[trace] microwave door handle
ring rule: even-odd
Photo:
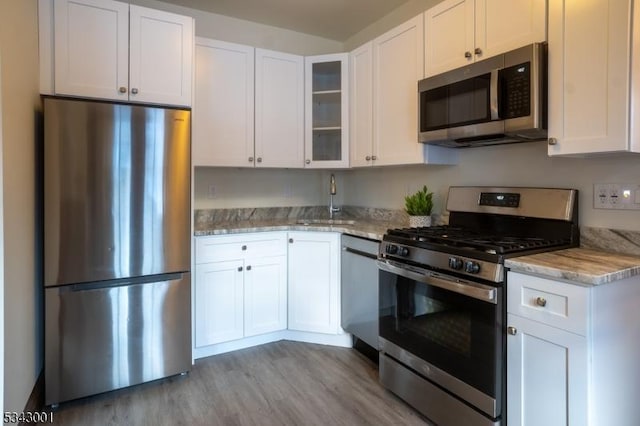
[[[499,111],[498,92],[499,70],[495,69],[491,71],[490,80],[490,115],[492,121],[500,119]]]

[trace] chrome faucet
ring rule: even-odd
[[[330,180],[330,197],[329,214],[329,218],[333,220],[334,214],[335,213],[339,212],[342,210],[338,207],[334,207],[333,200],[333,198],[337,191],[336,186],[335,176],[331,173]]]

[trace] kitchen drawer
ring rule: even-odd
[[[588,324],[588,313],[589,293],[588,288],[524,274],[509,272],[507,276],[507,311],[512,314],[531,319],[554,327],[585,336]]]
[[[224,261],[250,257],[271,256],[286,255],[287,251],[287,246],[286,233],[282,232],[261,232],[257,233],[196,237],[195,250],[195,264],[207,263],[215,261]]]

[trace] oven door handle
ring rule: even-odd
[[[424,274],[393,265],[378,259],[377,264],[379,269],[414,280],[441,288],[480,300],[492,303],[497,304],[496,288],[494,287],[462,280],[445,278],[428,272]]]

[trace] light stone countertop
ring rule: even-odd
[[[342,206],[342,212],[338,213],[333,224],[321,223],[313,223],[318,220],[328,220],[327,206],[303,206],[299,207],[242,208],[222,209],[212,209],[196,210],[194,217],[194,236],[198,237],[202,236],[271,231],[306,231],[337,232],[370,239],[380,241],[388,229],[408,227],[408,217],[404,211],[386,209],[346,206]],[[306,220],[308,224],[300,224],[300,220]],[[435,215],[437,221],[442,220],[439,215]]]
[[[556,278],[571,281],[575,283],[587,286],[600,285],[640,275],[640,256],[634,256],[585,248],[573,248],[562,250],[512,258],[505,260],[505,266],[514,272],[531,273],[552,279]]]
[[[197,223],[194,232],[194,237],[204,236],[243,233],[273,231],[309,231],[338,232],[355,236],[381,241],[383,236],[389,228],[395,228],[407,225],[390,221],[364,219],[353,219],[355,223],[320,224],[311,222],[307,225],[297,223],[297,219],[285,218],[273,220],[238,220]]]

